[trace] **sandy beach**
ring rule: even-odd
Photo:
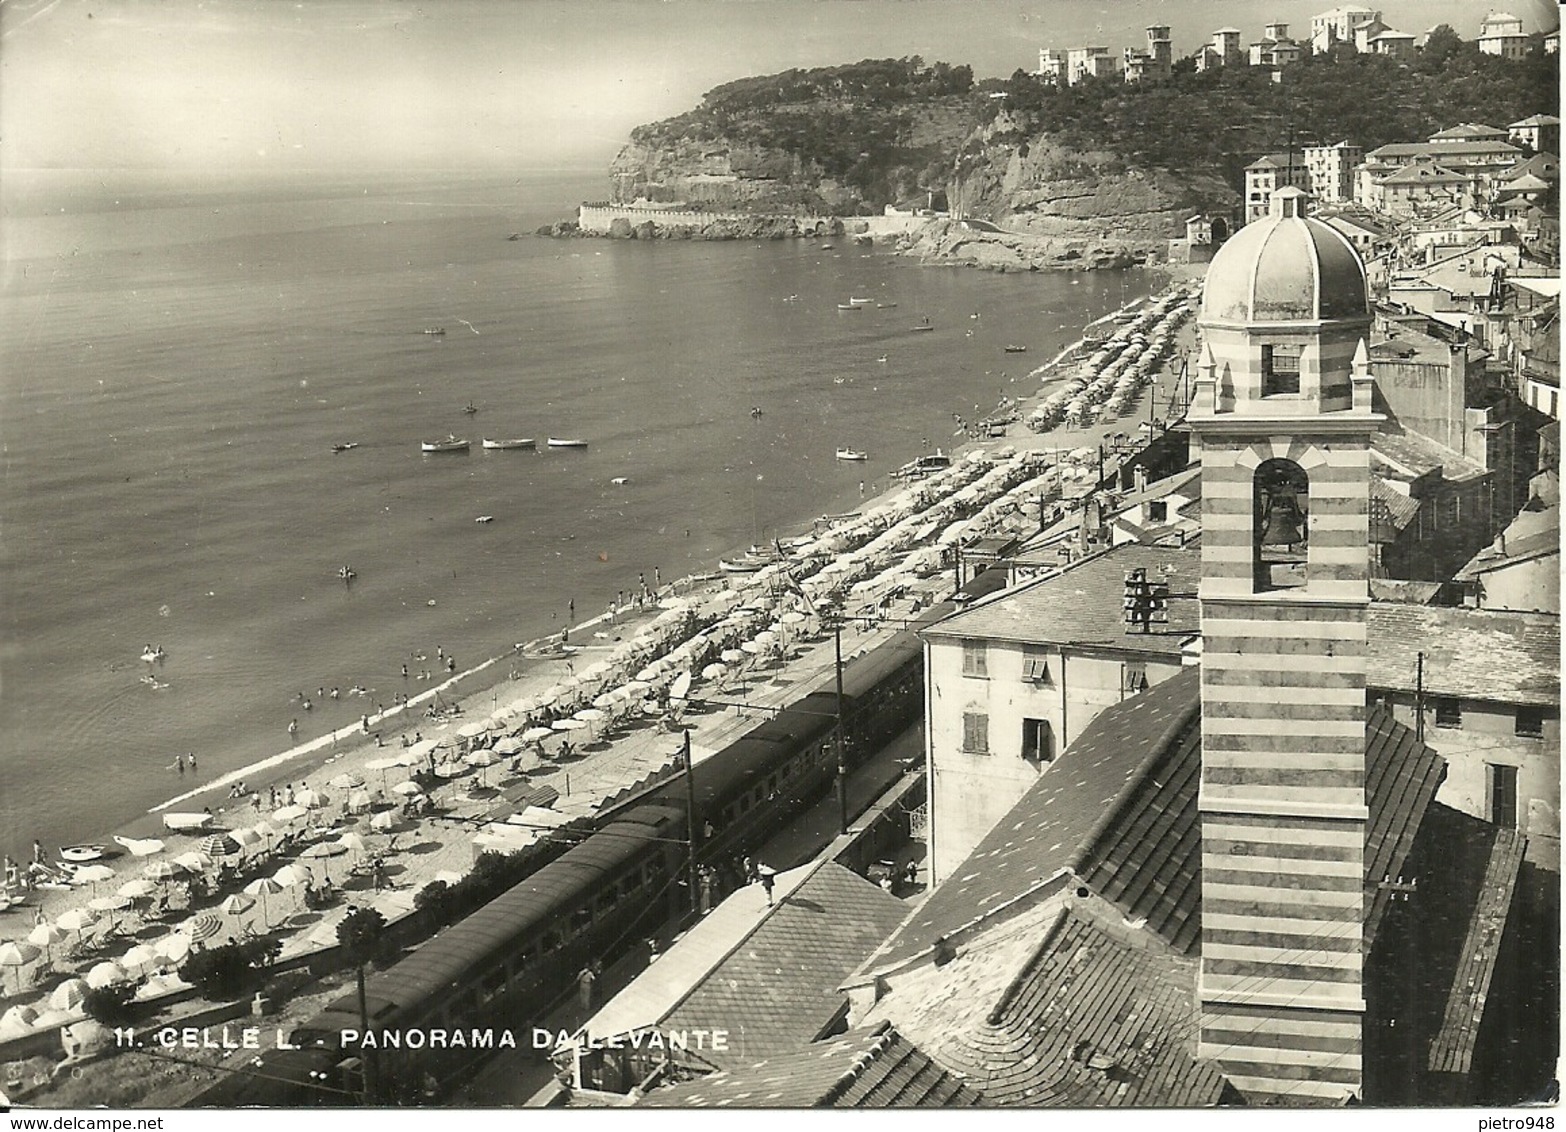
[[[322,799],[300,822],[276,824],[328,843],[348,834],[351,848],[308,860],[312,885],[329,879],[347,897],[320,911],[305,908],[302,887],[219,904],[238,892],[232,886],[182,908],[179,883],[157,891],[175,891],[174,909],[155,920],[140,898],[123,909],[107,909],[85,931],[69,932],[30,963],[0,968],[9,1012],[0,1023],[0,1042],[29,1032],[16,1015],[35,1011],[38,1029],[80,1017],[79,1010],[51,1010],[48,996],[66,979],[133,947],[191,933],[195,916],[219,918],[196,931],[217,943],[253,932],[272,932],[284,941],[284,958],[334,944],[336,927],[349,903],[374,906],[392,921],[412,911],[414,895],[433,879],[454,879],[471,867],[478,821],[504,800],[499,790],[526,784],[557,790],[556,811],[566,815],[589,814],[603,798],[665,763],[678,747],[677,738],[645,720],[558,762],[526,759],[530,773],[516,773],[508,757],[446,781],[431,793],[440,815],[398,820],[390,830],[371,822],[371,815],[403,800],[396,789],[410,769],[381,765],[419,741],[452,741],[466,725],[488,721],[504,706],[540,697],[630,642],[671,609],[698,610],[722,602],[728,589],[747,583],[716,573],[670,581],[651,599],[569,627],[569,653],[556,638],[519,644],[516,650],[410,693],[407,703],[213,780],[200,780],[200,770],[179,775],[166,802],[116,832],[121,839],[161,838],[163,850],[137,858],[107,836],[104,863],[113,875],[94,883],[33,888],[0,917],[0,940],[21,943],[39,927],[97,899],[112,902],[117,889],[199,846],[211,833],[255,828],[308,789]],[[746,688],[747,703],[788,702],[831,671],[830,642],[801,639],[787,648],[785,667]],[[984,450],[993,464],[997,452],[1041,453],[1095,442],[1118,428],[1112,420],[1081,429],[1035,434],[1015,425],[1007,437],[965,442],[953,456]],[[693,745],[713,751],[751,724],[742,712],[688,715]],[[1029,392],[1009,408],[1024,415],[1075,363],[1070,349],[1028,374]],[[164,829],[165,813],[211,813],[211,827],[185,835]],[[156,959],[130,973],[157,972],[144,994],[172,986],[174,962]],[[889,507],[909,486],[897,481],[863,501],[862,514]],[[116,939],[83,955],[81,939],[99,936],[112,924]],[[383,887],[376,888],[365,865],[376,856],[384,859]],[[948,579],[937,572],[913,595],[925,600]],[[845,643],[845,651],[874,645],[875,632]],[[35,1058],[25,1070],[12,1067],[17,1078],[41,1070]],[[308,996],[288,1009],[304,1018]],[[1154,396],[1166,404],[1165,372]],[[1177,349],[1189,344],[1191,327],[1184,327]],[[949,495],[969,481],[954,479]],[[230,796],[241,782],[249,794]],[[1177,353],[1164,366],[1179,368]]]

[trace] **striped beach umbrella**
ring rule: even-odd
[[[91,987],[82,979],[73,977],[61,983],[51,993],[47,1001],[52,1009],[74,1013],[80,1007]]]
[[[0,945],[0,966],[17,968],[17,994],[22,991],[22,980],[21,969],[40,957],[43,953],[40,947],[25,941],[9,941]]]
[[[184,930],[192,942],[201,942],[214,937],[224,930],[224,923],[222,918],[213,913],[208,912],[196,916],[186,923]]]
[[[243,892],[251,896],[259,896],[262,902],[263,912],[263,920],[267,927],[270,927],[268,896],[284,891],[284,886],[272,877],[261,877],[251,882],[244,887]]]
[[[239,842],[233,837],[227,834],[212,834],[201,840],[197,846],[197,851],[210,857],[216,859],[238,854],[242,848]]]

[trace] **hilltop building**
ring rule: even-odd
[[[1358,35],[1367,28],[1376,27],[1377,32],[1385,27],[1381,22],[1381,11],[1357,5],[1345,5],[1331,9],[1312,18],[1310,47],[1313,54],[1325,53],[1338,43],[1357,44]]]
[[[1527,54],[1530,37],[1524,33],[1522,19],[1510,13],[1491,11],[1480,23],[1478,42],[1481,52],[1509,59],[1521,59]]]
[[[1173,62],[1172,43],[1169,25],[1151,25],[1146,28],[1147,45],[1145,49],[1128,48],[1124,50],[1123,68],[1125,80],[1131,82],[1166,79],[1170,76]]]
[[[1202,46],[1196,54],[1196,66],[1198,71],[1204,71],[1217,67],[1238,65],[1245,60],[1245,53],[1241,50],[1240,39],[1242,33],[1238,28],[1226,27],[1213,32],[1211,42]]]
[[[1279,68],[1299,61],[1304,51],[1304,46],[1288,36],[1288,24],[1279,22],[1266,24],[1263,39],[1249,46],[1249,62],[1251,66]]]
[[[1553,115],[1535,114],[1512,124],[1508,127],[1506,140],[1537,153],[1557,153],[1560,146],[1560,120]]]

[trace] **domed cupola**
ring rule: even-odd
[[[1269,215],[1242,228],[1218,251],[1209,268],[1202,312],[1203,321],[1248,324],[1366,318],[1368,312],[1366,275],[1362,262],[1346,237],[1328,224],[1306,216],[1307,194],[1295,187],[1285,187],[1271,194]]]

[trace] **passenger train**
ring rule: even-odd
[[[834,689],[809,693],[694,767],[689,788],[683,774],[656,784],[606,812],[585,839],[474,913],[435,935],[383,971],[366,974],[365,989],[368,1040],[344,1045],[343,1032],[365,1032],[357,989],[348,991],[290,1034],[291,1049],[267,1050],[245,1068],[224,1075],[188,1105],[218,1107],[359,1104],[365,1101],[364,1065],[375,1059],[374,1104],[409,1104],[437,1100],[483,1063],[486,1043],[501,1043],[507,1030],[521,1047],[533,1029],[573,987],[581,967],[595,961],[606,966],[667,924],[679,925],[692,912],[688,886],[687,797],[695,795],[694,837],[697,862],[720,867],[756,847],[828,792],[836,776],[837,693]],[[922,718],[923,662],[919,630],[954,611],[956,599],[931,606],[885,644],[843,664],[844,763],[851,769]],[[971,583],[959,598],[995,589],[1005,571],[993,569]]]

